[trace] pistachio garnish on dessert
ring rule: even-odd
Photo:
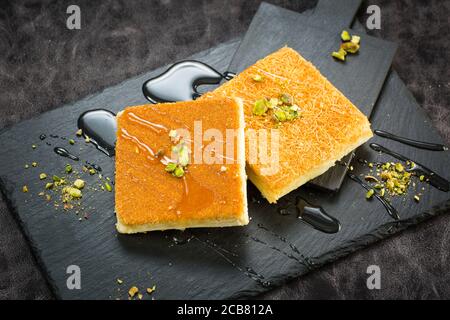
[[[293,97],[289,94],[285,93],[281,93],[278,98],[266,98],[260,99],[256,101],[253,107],[253,114],[257,116],[266,116],[271,109],[273,118],[277,122],[281,122],[290,121],[295,119],[299,117],[300,108],[296,105],[294,103]]]

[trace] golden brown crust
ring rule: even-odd
[[[271,203],[310,180],[323,173],[346,154],[366,141],[372,136],[368,119],[308,61],[291,48],[285,47],[258,61],[242,72],[232,80],[224,84],[211,93],[207,94],[204,98],[223,96],[228,97],[236,96],[243,99],[246,124],[246,130],[271,129],[278,129],[280,138],[279,151],[279,170],[274,174],[265,174],[264,170],[268,166],[260,163],[249,163],[249,133],[246,134],[246,154],[249,177]],[[279,127],[271,117],[254,116],[252,110],[256,100],[267,97],[277,97],[282,93],[287,93],[293,96],[295,103],[301,108],[301,117],[292,121],[283,123]],[[262,81],[253,81],[255,74],[263,77]]]
[[[204,227],[242,225],[248,224],[245,174],[244,141],[243,131],[244,127],[242,104],[234,100],[221,98],[187,102],[129,107],[118,115],[118,128],[116,148],[116,160],[115,201],[119,232],[130,233],[169,229],[182,229],[190,227]],[[161,150],[170,158],[170,149],[172,145],[168,131],[184,128],[194,137],[194,123],[197,119],[202,121],[202,133],[212,127],[226,135],[226,129],[237,129],[239,136],[235,138],[235,147],[231,163],[217,164],[191,163],[184,178],[176,178],[165,171],[164,157],[152,155]],[[216,153],[225,156],[225,151]],[[225,138],[221,143],[226,144]],[[209,143],[204,141],[204,146]],[[227,167],[225,172],[222,167]]]

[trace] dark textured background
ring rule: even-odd
[[[221,0],[187,1],[163,0],[157,1],[0,1],[0,129],[66,103],[71,102],[135,75],[241,35],[245,32],[260,1],[225,1]],[[450,215],[445,215],[429,221],[314,272],[283,287],[266,294],[262,298],[300,299],[305,298],[353,299],[369,298],[450,298]],[[448,37],[450,2],[446,0],[428,1],[424,0],[382,1],[366,1],[358,17],[361,22],[365,23],[364,9],[370,4],[379,4],[382,12],[382,30],[368,33],[399,43],[399,48],[394,63],[395,68],[450,145],[449,62],[450,52]],[[13,217],[2,200],[0,204],[0,299],[44,299],[52,296]],[[82,30],[66,30],[66,9],[69,4],[79,4],[82,12]],[[380,265],[382,275],[382,290],[371,290],[366,289],[366,267],[372,264]],[[314,7],[315,0],[279,1],[270,2],[297,11]]]

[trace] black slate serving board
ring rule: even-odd
[[[56,210],[35,194],[38,189],[37,175],[42,171],[50,172],[63,167],[67,160],[52,153],[51,148],[57,144],[68,144],[63,140],[49,140],[54,145],[48,146],[38,138],[41,133],[57,133],[61,136],[72,136],[76,128],[76,119],[82,111],[103,106],[117,112],[125,105],[146,102],[140,91],[143,81],[164,70],[160,69],[135,78],[74,103],[52,111],[3,131],[0,137],[0,186],[11,209],[15,212],[48,279],[57,296],[61,298],[126,298],[128,286],[137,285],[142,289],[156,284],[155,298],[239,298],[253,295],[285,282],[327,262],[334,260],[428,217],[443,212],[450,207],[449,194],[431,188],[417,205],[410,199],[394,202],[403,220],[393,222],[379,203],[364,200],[364,191],[355,183],[346,179],[339,193],[333,195],[306,188],[291,193],[275,206],[267,203],[249,183],[249,210],[252,220],[249,226],[241,228],[190,230],[197,237],[183,245],[175,245],[171,238],[176,232],[158,232],[133,236],[118,235],[114,229],[113,193],[97,192],[85,196],[86,207],[93,207],[89,221],[80,222],[73,212],[65,213]],[[396,133],[435,142],[442,142],[426,116],[395,73],[391,72],[372,118],[373,127],[391,130],[395,128]],[[325,235],[297,221],[292,207],[296,197],[300,194],[312,201],[320,204],[342,222],[342,231],[333,235]],[[393,148],[427,165],[441,174],[445,174],[450,161],[449,153],[431,153],[388,141],[382,141],[383,145]],[[225,70],[238,44],[236,40],[191,57],[210,64],[219,70]],[[85,159],[102,165],[105,176],[113,176],[114,162],[91,146],[78,141],[72,149]],[[82,273],[82,290],[68,290],[66,286],[66,267],[73,264],[80,266]],[[363,146],[356,155],[375,160],[380,156]],[[40,165],[38,170],[23,170],[23,164],[38,160]],[[29,184],[30,193],[24,194],[21,190],[23,184]],[[122,286],[116,285],[116,277],[125,280]],[[259,276],[251,279],[253,269]],[[34,150],[30,147],[33,143],[39,146]],[[355,172],[362,169],[355,164]],[[278,213],[283,209],[284,216]]]
[[[339,48],[340,42],[340,32],[344,27],[352,33],[349,27],[361,1],[330,1],[325,0],[320,1],[312,16],[304,15],[269,4],[263,2],[254,17],[250,26],[233,59],[229,69],[238,72],[243,70],[260,59],[286,45],[296,50],[305,58],[313,63],[322,73],[327,78],[366,115],[370,115],[391,65],[397,47],[394,43],[361,34],[361,48],[359,53],[355,55],[348,55],[345,63],[338,62],[331,57],[331,53]],[[332,191],[337,191],[342,183],[346,172],[345,167],[336,166],[312,181],[312,185]],[[348,162],[352,156],[347,156],[344,162]]]

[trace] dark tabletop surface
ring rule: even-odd
[[[243,34],[246,30],[260,2],[256,0],[204,1],[185,0],[133,1],[54,1],[17,0],[13,1],[0,1],[0,129],[103,89],[140,73],[177,60]],[[393,298],[407,299],[422,298],[450,298],[450,215],[443,215],[416,226],[296,280],[261,297],[269,299],[306,299],[323,298],[330,299]],[[450,1],[446,0],[374,0],[364,2],[357,18],[364,24],[366,20],[365,9],[372,3],[381,7],[381,29],[369,33],[398,43],[399,47],[393,66],[422,107],[426,110],[446,142],[450,145],[450,69],[447,64],[450,59],[450,52],[448,36]],[[15,220],[5,204],[4,199],[0,199],[0,299],[48,299],[52,295]],[[67,30],[66,25],[66,9],[72,3],[81,7],[81,30]],[[269,2],[300,12],[314,7],[316,0],[274,0]],[[381,290],[368,290],[366,284],[368,265],[378,265],[381,270]]]

